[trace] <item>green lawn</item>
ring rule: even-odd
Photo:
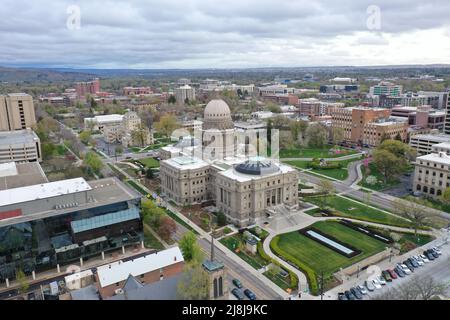
[[[302,264],[314,272],[311,277],[316,279],[309,279],[311,285],[311,281],[317,286],[317,278],[322,271],[326,279],[341,268],[347,267],[385,249],[386,245],[382,242],[351,229],[334,221],[321,221],[313,224],[313,227],[329,235],[362,251],[360,254],[351,258],[346,257],[307,237],[295,231],[276,236],[272,241],[277,243],[278,250],[277,254],[281,255],[284,259],[289,260],[295,264]]]
[[[285,149],[281,149],[279,153],[279,158],[337,158],[343,156],[357,153],[357,151],[352,149],[346,149],[339,147],[340,153],[331,152],[330,149],[333,149],[333,146],[328,146],[324,148],[307,148]]]
[[[407,227],[411,226],[411,223],[397,216],[389,214],[377,209],[369,207],[362,203],[353,201],[343,197],[335,195],[336,196],[330,196],[326,199],[322,196],[307,197],[303,199],[306,201],[320,206],[322,203],[326,203],[326,206],[333,208],[334,214],[341,217],[347,217],[365,221],[373,222],[383,224],[403,227]]]
[[[229,249],[235,253],[242,259],[251,265],[254,269],[259,269],[269,264],[269,262],[261,257],[258,253],[254,255],[248,254],[245,250],[241,250],[238,252],[234,251],[243,243],[242,235],[236,234],[222,239],[219,241]]]
[[[148,168],[158,168],[160,166],[159,161],[155,160],[156,159],[150,157],[148,158],[139,159],[138,161],[144,165]]]
[[[341,161],[338,162],[342,164],[342,168],[330,169],[313,169],[308,172],[324,175],[338,180],[344,180],[348,178],[348,165],[352,162],[359,160],[359,158],[355,158],[357,159],[352,159]],[[309,161],[297,161],[293,160],[295,161],[285,161],[283,162],[287,164],[301,169],[305,169],[309,168]]]
[[[144,244],[146,248],[150,248],[160,250],[164,249],[164,247],[162,243],[148,230],[150,227],[148,225],[144,224]]]

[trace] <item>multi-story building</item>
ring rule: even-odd
[[[401,117],[407,119],[409,125],[414,126],[420,126],[426,128],[442,130],[444,126],[445,112],[441,111],[437,111],[429,106],[424,105],[417,107],[413,107],[409,106],[407,107],[397,106],[392,108],[391,116]]]
[[[427,101],[426,103],[427,105],[431,105],[433,108],[441,110],[441,109],[445,109],[448,97],[448,92],[442,92],[422,91],[418,91],[417,94],[422,96],[426,96],[427,97]]]
[[[141,95],[148,95],[153,93],[151,87],[124,87],[123,89],[123,93],[125,96],[134,95],[140,96]]]
[[[370,87],[369,94],[371,96],[383,96],[381,95],[388,96],[398,97],[401,95],[402,91],[402,87],[401,85],[397,85],[390,82],[384,81],[382,81],[377,85]]]
[[[450,135],[440,134],[418,134],[410,136],[409,145],[411,148],[415,149],[418,155],[424,155],[429,154],[433,152],[433,146],[442,143],[450,142]]]
[[[175,93],[176,101],[179,103],[184,103],[186,100],[191,101],[195,100],[195,89],[192,87],[188,85],[184,85],[177,88],[175,89]]]
[[[86,182],[82,177],[54,182],[34,184],[0,191],[0,270],[0,279],[14,278],[17,269],[21,269],[27,274],[74,263],[74,262],[83,264],[83,260],[120,249],[124,246],[141,246],[143,238],[140,211],[141,195],[128,187],[115,177]]]
[[[390,117],[390,110],[382,108],[353,107],[351,108],[334,108],[332,111],[332,128],[343,128],[343,140],[358,144],[366,144],[374,146],[378,145],[380,143],[381,139],[387,136],[392,139],[399,135],[406,142],[408,125],[407,122],[398,120]]]
[[[134,145],[144,145],[153,144],[153,134],[147,127],[142,125],[142,121],[136,112],[132,111],[129,111],[123,115],[116,114],[96,116],[92,118],[84,118],[85,129],[95,131],[100,131],[103,135],[104,139],[109,143],[122,143],[126,147]]]
[[[417,157],[415,164],[414,181],[414,190],[432,198],[437,198],[443,195],[446,188],[450,187],[450,156],[442,151],[438,153],[433,153]]]
[[[199,120],[189,120],[181,123],[182,128],[186,129],[187,131],[192,132],[196,130],[201,130],[203,122]]]
[[[450,134],[450,91],[449,94],[447,96],[446,108],[445,109],[446,114],[445,118],[444,131],[445,134]]]
[[[13,94],[0,95],[0,131],[6,131],[21,130],[29,128],[36,124],[35,112],[32,98],[30,95],[23,93],[11,93]]]
[[[38,162],[42,161],[42,152],[39,138],[30,128],[25,130],[0,132],[0,163],[11,162],[16,162],[20,163],[25,162]]]
[[[312,118],[317,117],[323,116],[330,115],[331,110],[334,110],[335,108],[344,107],[345,105],[344,103],[340,103],[324,102],[319,100],[315,98],[308,98],[306,99],[300,99],[298,104],[299,108],[299,113],[302,115],[307,116]]]
[[[211,100],[204,110],[204,120],[201,132],[202,138],[202,143],[192,147],[186,152],[172,146],[170,150],[166,147],[167,154],[176,156],[160,162],[160,169],[161,189],[164,194],[179,205],[188,205],[206,202],[212,202],[234,223],[241,226],[250,225],[260,218],[265,217],[264,213],[269,209],[279,206],[295,207],[298,203],[297,189],[298,177],[297,171],[293,168],[259,156],[254,157],[255,152],[247,152],[251,143],[256,142],[256,154],[266,154],[267,146],[264,139],[258,139],[258,133],[266,138],[266,128],[259,123],[245,125],[241,124],[234,125],[231,119],[230,111],[226,103],[222,100]],[[249,135],[254,135],[253,139],[247,139]]]
[[[326,85],[321,85],[319,91],[322,93],[343,93],[345,94],[358,93],[359,91],[360,86],[355,84],[330,84]]]
[[[91,81],[83,82],[77,82],[75,86],[76,91],[77,95],[79,98],[84,97],[89,94],[94,95],[101,91],[100,88],[100,81],[97,77]]]
[[[442,152],[448,154],[446,155],[450,155],[450,141],[448,142],[443,142],[436,144],[432,146],[432,153],[438,153]]]

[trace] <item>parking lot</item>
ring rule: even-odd
[[[410,271],[402,277],[399,276],[397,272],[394,271],[396,278],[389,281],[385,281],[385,284],[378,282],[375,289],[373,285],[365,285],[366,280],[369,282],[376,277],[372,276],[361,277],[361,281],[354,283],[352,288],[356,288],[356,286],[361,285],[364,287],[366,293],[359,291],[360,295],[359,296],[360,299],[376,299],[391,289],[400,287],[406,284],[416,277],[424,277],[428,276],[432,277],[435,282],[441,284],[446,284],[446,290],[445,294],[448,298],[450,295],[450,249],[448,244],[445,244],[437,249],[442,253],[438,257],[431,261],[425,262],[421,265],[406,269],[412,269],[415,271]],[[342,289],[339,293],[339,295],[344,294],[345,298],[341,296],[340,300],[348,300],[349,296],[348,291],[352,292],[350,287],[346,290]],[[422,249],[406,256],[400,263],[404,261],[408,258],[418,253],[422,254],[425,249]],[[393,270],[398,265],[395,261],[381,270],[391,269]],[[359,300],[354,293],[353,296],[350,300]],[[372,291],[368,290],[368,287],[372,287]],[[428,245],[426,249],[430,248]]]

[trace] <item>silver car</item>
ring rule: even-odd
[[[367,281],[366,279],[365,284],[365,285],[368,291],[372,291],[371,292],[375,290],[375,287],[373,283],[371,282],[373,281]]]
[[[364,295],[368,294],[368,292],[365,287],[366,286],[360,285],[359,286],[358,284],[357,289],[359,289],[360,292]]]

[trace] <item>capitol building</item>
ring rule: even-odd
[[[254,224],[260,219],[266,218],[275,207],[283,207],[291,209],[298,207],[298,175],[297,170],[274,159],[267,158],[266,130],[264,126],[252,123],[235,125],[232,120],[229,106],[222,100],[211,100],[205,108],[202,128],[191,137],[187,139],[182,139],[176,144],[163,148],[161,156],[165,159],[160,162],[161,193],[169,199],[182,206],[211,202],[216,206],[217,210],[224,213],[229,221],[241,227]]]

